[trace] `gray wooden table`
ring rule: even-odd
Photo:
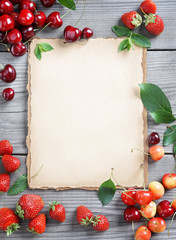
[[[4,194],[0,196],[0,207],[6,207],[15,208],[16,203],[20,196],[25,193],[31,193],[40,194],[43,198],[45,203],[45,207],[43,211],[48,216],[48,202],[54,200],[58,200],[66,207],[67,218],[65,222],[60,224],[48,217],[47,219],[47,228],[45,233],[40,236],[34,236],[26,231],[27,225],[27,221],[23,222],[20,230],[12,235],[10,239],[36,239],[58,240],[56,239],[67,240],[73,239],[77,240],[90,239],[109,240],[113,239],[128,240],[132,240],[133,237],[130,224],[125,223],[123,217],[124,205],[120,199],[120,195],[117,191],[113,201],[108,205],[103,208],[97,197],[97,191],[70,190],[64,191],[45,190],[37,191],[27,189],[24,193],[11,197]],[[163,18],[165,25],[165,29],[162,35],[157,37],[150,36],[144,29],[139,29],[140,32],[149,36],[153,46],[148,50],[147,59],[147,82],[154,83],[160,86],[169,98],[173,108],[174,114],[176,114],[176,103],[175,99],[176,89],[176,27],[175,23],[176,7],[176,0],[155,0],[158,7],[158,14]],[[27,133],[27,93],[26,89],[27,79],[27,54],[19,58],[12,57],[11,53],[7,53],[2,46],[0,49],[0,63],[4,65],[10,63],[16,67],[17,73],[17,79],[11,84],[8,85],[0,81],[0,93],[5,88],[10,86],[15,89],[16,94],[14,100],[10,102],[0,102],[0,139],[7,139],[14,145],[14,154],[21,160],[22,164],[19,172],[26,173],[26,168],[25,163],[27,152],[25,141]],[[86,0],[86,9],[85,14],[79,25],[81,29],[86,26],[91,27],[94,31],[94,37],[115,37],[111,30],[111,26],[119,23],[120,17],[124,12],[137,9],[141,1],[135,0]],[[107,232],[99,233],[92,230],[91,227],[85,228],[78,225],[76,221],[76,207],[81,204],[85,205],[91,209],[95,214],[102,214],[106,215],[110,222],[110,228]],[[160,180],[165,173],[170,172],[175,163],[172,152],[172,146],[165,147],[166,155],[162,160],[156,163],[149,159],[149,181],[156,180]],[[64,27],[69,24],[74,24],[81,14],[83,7],[83,1],[81,0],[77,6],[77,12],[72,12],[64,18],[64,24],[62,28],[57,30],[45,30],[39,37],[51,38],[62,37]],[[164,124],[156,125],[149,115],[148,117],[148,132],[157,131],[162,135],[166,127]],[[152,239],[176,239],[176,222],[174,222],[171,231],[170,237],[167,236],[167,231],[161,234],[153,234]],[[68,11],[56,3],[51,9],[45,9],[39,4],[39,10],[43,10],[48,14],[53,11],[59,11],[62,13]],[[171,190],[166,192],[164,199],[172,200],[176,190]],[[17,179],[19,173],[13,173],[11,176],[11,184]],[[0,231],[0,239],[6,239],[5,234]],[[4,171],[0,162],[0,172]],[[142,222],[135,225],[136,229]],[[170,220],[168,220],[167,225],[169,224]]]

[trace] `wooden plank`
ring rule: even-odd
[[[126,12],[136,10],[139,8],[140,2],[136,0],[127,0],[123,1],[119,0],[93,0],[86,0],[86,10],[83,17],[80,21],[78,25],[79,29],[83,29],[86,25],[94,30],[94,37],[114,37],[115,35],[111,32],[111,27],[116,24],[121,24],[120,19],[121,15]],[[175,17],[175,10],[176,0],[171,1],[161,0],[154,0],[158,7],[157,14],[162,17],[165,24],[165,29],[163,33],[159,36],[155,37],[148,33],[144,26],[136,30],[149,37],[152,43],[152,49],[176,49],[176,41],[173,40],[176,39]],[[70,25],[74,25],[82,13],[83,7],[83,1],[79,1],[77,5],[77,11],[72,11],[66,16],[63,19],[64,25],[59,29],[54,30],[48,29],[45,30],[38,36],[46,38],[54,38],[63,37],[63,33],[65,26]],[[44,11],[47,16],[53,11],[58,11],[61,13],[61,17],[68,10],[62,7],[61,5],[57,3],[51,8],[43,8],[39,1],[35,1],[38,3],[38,9]],[[0,50],[5,51],[5,48],[1,46]],[[169,12],[169,17],[167,16]]]
[[[123,217],[123,212],[126,207],[125,206],[120,199],[120,194],[118,190],[112,202],[108,205],[103,208],[101,204],[98,199],[96,191],[74,190],[57,191],[55,190],[33,190],[32,193],[41,195],[45,203],[45,208],[41,211],[47,215],[47,232],[37,239],[57,239],[59,238],[63,240],[77,239],[84,240],[91,238],[92,239],[102,239],[106,240],[115,239],[127,239],[132,240],[132,235],[131,224],[125,223]],[[104,214],[110,221],[110,230],[106,232],[98,234],[91,229],[79,226],[76,221],[76,208],[80,205],[85,205],[91,209],[95,214]],[[149,170],[149,182],[155,180],[161,180],[161,178],[166,172],[170,172],[173,167],[175,163],[173,156],[165,156],[164,159],[158,162],[154,162],[150,159]],[[48,212],[48,203],[54,200],[58,200],[65,206],[66,210],[66,220],[64,223],[60,224],[50,218]],[[25,193],[31,193],[31,191],[27,189],[25,192],[15,196],[9,196],[7,198],[6,194],[1,195],[0,207],[9,207],[15,210],[16,203],[21,195]],[[27,226],[27,221],[23,221],[25,222],[21,222],[22,228],[18,232],[13,234],[9,239],[33,239],[30,232],[29,234],[26,230]],[[16,156],[21,160],[21,164],[20,171],[22,174],[26,173],[25,158],[24,156]],[[166,192],[166,193],[162,200],[167,199],[171,201],[175,193],[175,190],[171,190]],[[16,173],[11,174],[11,186],[19,175],[16,171]],[[172,226],[170,239],[175,239],[174,233],[175,235],[174,225]],[[153,235],[152,239],[161,239],[161,234],[157,235]],[[135,224],[135,228],[140,225],[145,224],[143,219],[137,224]],[[167,238],[167,230],[162,235],[162,239]],[[0,231],[0,238],[3,239],[5,238],[5,234]],[[3,171],[2,163],[0,163],[0,173],[4,172]],[[171,220],[167,220],[167,227],[169,224]],[[115,177],[118,179],[118,176]],[[157,201],[157,203],[161,200]]]
[[[4,102],[1,98],[0,107],[0,111],[1,115],[0,122],[0,134],[1,138],[7,138],[13,143],[14,147],[14,152],[17,154],[21,153],[26,155],[27,151],[25,144],[25,139],[27,132],[27,93],[26,89],[27,81],[27,56],[23,56],[22,58],[18,58],[11,63],[16,67],[17,73],[17,78],[12,84],[8,84],[1,82],[0,87],[0,92],[6,87],[12,87],[15,89],[16,95],[13,101],[9,102]],[[161,87],[166,94],[170,101],[173,108],[174,113],[176,114],[176,104],[175,100],[176,84],[175,80],[176,70],[176,51],[154,51],[148,52],[147,61],[147,82],[155,83]],[[162,136],[166,128],[166,124],[162,124],[158,125],[154,123],[153,119],[148,114],[148,132],[158,131]],[[4,65],[6,61],[6,58],[9,63],[10,57],[8,53],[3,53],[0,56],[0,63],[1,61]],[[166,147],[166,152],[172,152],[172,146]]]

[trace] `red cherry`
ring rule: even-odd
[[[124,192],[121,194],[121,198],[124,203],[129,206],[132,206],[136,204],[135,198],[136,194],[136,190],[134,188],[130,188],[128,189],[129,191]]]
[[[87,27],[83,29],[82,32],[82,38],[87,39],[89,39],[91,36],[92,38],[93,32],[89,27],[88,29]]]
[[[152,192],[150,191],[140,190],[136,192],[136,200],[139,205],[144,206],[148,205],[152,200]]]
[[[24,46],[22,42],[20,42],[20,43],[16,45],[12,45],[10,50],[12,55],[17,57],[20,56],[24,55],[26,53],[27,49],[25,45]]]
[[[148,142],[149,144],[154,145],[158,144],[160,142],[160,138],[158,133],[156,132],[152,132],[148,137]]]
[[[166,218],[172,216],[174,214],[174,210],[171,206],[170,202],[166,200],[165,200],[161,202],[160,202],[157,207],[157,212],[159,216],[159,217],[163,218]]]
[[[0,0],[0,13],[1,15],[5,14],[10,15],[13,11],[13,4],[8,0]]]
[[[60,17],[60,13],[58,12],[53,12],[47,17],[46,22],[47,24],[50,23],[48,26],[51,28],[58,28],[62,26],[63,22],[61,18]]]
[[[14,90],[11,88],[7,88],[3,90],[2,95],[5,100],[8,101],[12,100],[14,97]]]
[[[40,11],[38,11],[34,16],[34,22],[33,23],[34,27],[38,28],[42,28],[45,24],[46,20],[46,16],[44,12]]]
[[[17,20],[18,19],[18,15],[20,15],[16,12],[12,12],[10,16],[12,17],[15,23],[15,28],[19,28],[20,26],[20,25]]]
[[[52,6],[54,5],[52,4],[54,4],[56,0],[40,0],[41,3],[44,7],[48,8]]]
[[[36,11],[37,7],[37,6],[35,2],[30,0],[22,0],[20,3],[19,8],[20,10],[25,9],[29,10],[33,13]]]
[[[23,41],[27,41],[33,37],[35,35],[33,26],[24,26],[26,27],[22,27],[21,30],[22,37]]]
[[[17,43],[21,42],[22,38],[21,32],[17,29],[15,29],[11,30],[9,33],[8,31],[7,37],[7,41],[11,44],[19,44]]]
[[[28,26],[32,24],[34,20],[34,16],[32,12],[30,10],[24,9],[20,11],[18,18],[18,23],[21,25]]]
[[[0,70],[0,79],[5,82],[9,83],[12,82],[16,79],[16,71],[14,67],[12,65],[8,64],[7,64],[4,68]]]
[[[66,41],[69,42],[73,42],[80,39],[81,35],[81,30],[72,26],[68,25],[70,26],[67,26],[64,30],[64,36]]]
[[[141,215],[139,211],[136,207],[132,206],[133,207],[127,207],[124,212],[124,218],[126,222],[133,222],[133,221],[137,222],[141,219]]]
[[[0,17],[0,31],[4,32],[10,30],[14,28],[15,24],[14,20],[13,19],[13,18],[8,15],[3,15],[1,16]]]

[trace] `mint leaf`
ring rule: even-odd
[[[131,30],[130,30],[126,27],[118,26],[116,25],[112,27],[112,31],[118,36],[120,37],[124,36],[128,36],[128,38],[131,34]]]
[[[14,184],[9,190],[7,194],[8,195],[16,195],[22,192],[27,188],[28,184],[27,179],[27,175],[25,174],[21,176],[20,176]]]
[[[145,48],[151,47],[151,44],[148,38],[140,34],[136,33],[132,33],[132,34],[131,38],[134,43],[135,44],[142,47],[147,47]]]
[[[76,10],[76,5],[74,1],[72,0],[58,0],[58,1],[62,6],[67,7],[67,8],[72,10]]]
[[[175,119],[174,115],[173,117],[171,106],[169,101],[163,92],[158,86],[154,84],[145,83],[143,84],[139,84],[140,88],[140,93],[141,99],[144,105],[149,112],[151,112],[151,115],[157,123],[170,123],[174,121]]]
[[[116,190],[116,188],[114,184],[110,178],[109,180],[108,180],[101,184],[101,185],[99,189],[98,195],[100,202],[101,200],[102,205],[105,205],[109,203],[113,198],[115,194]]]
[[[127,38],[123,40],[120,44],[118,50],[119,48],[119,52],[120,51],[126,50],[124,49],[130,50],[131,46],[129,39],[130,38]]]
[[[163,142],[165,147],[166,146],[167,146],[175,142],[176,142],[176,125],[171,125],[173,126],[168,127],[165,132],[164,135]]]
[[[50,51],[54,49],[50,44],[46,43],[39,43],[41,44],[37,44],[34,50],[34,53],[36,57],[40,60],[41,60],[42,56],[42,52],[46,52]]]
[[[46,52],[50,51],[54,49],[50,44],[46,43],[39,43],[41,44],[37,44],[43,52]]]
[[[36,46],[34,52],[35,55],[40,61],[42,57],[41,52],[42,52],[39,46]]]
[[[164,123],[173,123],[171,122],[175,121],[176,118],[172,115],[173,114],[169,112],[164,110],[160,110],[152,113],[150,113],[152,117],[155,121],[157,124]]]

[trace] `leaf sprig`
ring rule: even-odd
[[[151,44],[148,38],[140,34],[132,32],[131,30],[126,27],[118,26],[116,25],[112,27],[112,31],[119,37],[127,36],[128,37],[123,40],[122,41],[119,46],[119,51],[122,51],[126,49],[129,51],[132,47],[133,49],[133,44],[137,45],[138,46],[147,48],[151,47]]]
[[[39,43],[38,45],[37,43],[34,51],[35,56],[40,60],[41,60],[42,56],[42,52],[46,52],[50,51],[54,49],[50,44],[46,43]]]
[[[76,5],[74,1],[72,0],[58,0],[58,1],[62,6],[67,7],[67,8],[72,10],[76,10]]]

